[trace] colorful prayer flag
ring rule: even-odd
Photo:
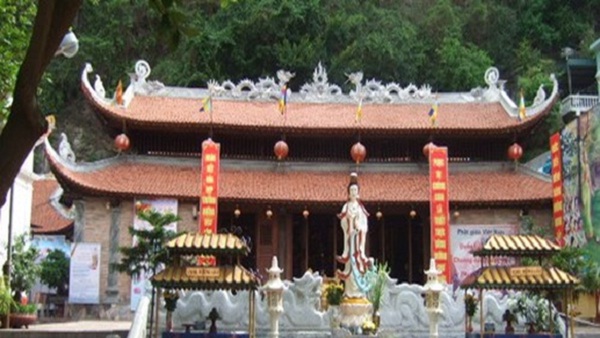
[[[522,121],[526,119],[526,112],[525,103],[524,99],[523,90],[521,90],[520,95],[519,114],[519,121]]]
[[[437,118],[438,112],[438,104],[437,99],[432,106],[428,114],[430,118],[431,124],[433,126],[435,126]]]
[[[201,106],[199,111],[202,112],[207,112],[212,113],[212,98],[210,95],[202,100],[202,106]]]
[[[279,101],[279,110],[282,115],[285,114],[286,110],[287,100],[287,86],[288,85],[284,84],[281,90],[281,93]]]
[[[121,80],[119,80],[118,84],[116,89],[115,98],[117,104],[122,105],[123,103],[123,88]]]
[[[362,118],[363,113],[362,108],[362,98],[360,98],[358,104],[358,106],[356,112],[355,121],[359,123]]]

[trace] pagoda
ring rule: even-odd
[[[426,152],[430,144],[447,147],[449,167],[449,205],[452,224],[518,224],[521,213],[526,212],[541,224],[550,224],[552,217],[552,190],[550,178],[517,162],[529,136],[550,112],[558,96],[558,83],[552,75],[553,88],[548,94],[541,87],[531,106],[521,107],[511,100],[497,69],[491,68],[482,76],[487,87],[452,93],[437,93],[429,86],[385,84],[375,80],[363,81],[361,73],[349,74],[349,80],[354,88],[345,94],[339,85],[329,83],[326,70],[319,63],[310,82],[293,91],[286,88],[293,73],[280,71],[275,78],[239,81],[209,82],[207,88],[179,88],[150,80],[150,65],[144,61],[138,61],[128,87],[109,96],[100,77],[88,63],[81,74],[81,89],[84,97],[122,150],[118,156],[93,163],[74,162],[64,158],[47,142],[45,146],[51,169],[64,190],[63,199],[74,204],[74,240],[101,243],[103,254],[101,282],[101,303],[109,293],[119,292],[119,299],[128,300],[130,287],[122,275],[118,281],[107,268],[116,246],[131,245],[128,236],[108,236],[111,231],[123,234],[133,220],[135,199],[175,199],[178,203],[179,231],[198,232],[202,143],[209,138],[220,145],[217,229],[238,225],[251,240],[252,252],[242,264],[258,271],[265,271],[275,255],[286,269],[284,277],[301,276],[308,268],[331,277],[339,266],[335,259],[343,245],[338,213],[345,194],[349,172],[358,172],[361,182],[361,201],[370,212],[367,248],[369,256],[389,264],[392,276],[402,282],[423,283],[422,273],[430,259],[430,220],[429,169]],[[435,105],[435,119],[429,113]]]

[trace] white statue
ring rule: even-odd
[[[345,286],[344,296],[348,298],[363,298],[370,287],[369,282],[365,277],[367,273],[373,266],[373,259],[366,256],[365,251],[365,245],[367,237],[368,227],[368,213],[359,198],[359,188],[356,173],[352,173],[350,179],[350,183],[348,187],[348,200],[344,205],[341,212],[338,216],[341,220],[341,226],[344,233],[344,250],[341,256],[337,256],[337,261],[345,265],[344,271],[338,271],[338,277],[346,282]]]
[[[65,133],[61,133],[60,137],[59,150],[59,155],[65,160],[71,163],[75,163],[76,158],[74,153],[69,142],[66,134]]]

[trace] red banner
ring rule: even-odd
[[[202,143],[201,183],[199,219],[199,230],[201,234],[210,234],[217,233],[218,205],[218,182],[220,158],[220,145],[209,139]],[[214,256],[204,256],[199,258],[199,264],[204,266],[209,265],[216,265],[216,260]]]
[[[555,236],[557,243],[561,246],[565,246],[565,230],[563,204],[563,195],[562,186],[563,182],[562,177],[562,165],[561,146],[560,133],[556,133],[550,136],[550,142],[551,158],[552,164],[551,168],[553,196],[553,219]]]
[[[431,147],[429,151],[430,179],[430,205],[431,233],[431,253],[433,258],[435,258],[437,268],[441,271],[440,280],[447,283],[451,281],[449,234],[449,207],[448,184],[448,159],[446,147]]]

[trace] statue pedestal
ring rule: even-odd
[[[363,297],[364,298],[347,298],[343,300],[340,306],[341,318],[341,326],[349,328],[356,328],[361,327],[363,323],[371,318],[372,314],[372,305],[367,299]]]

